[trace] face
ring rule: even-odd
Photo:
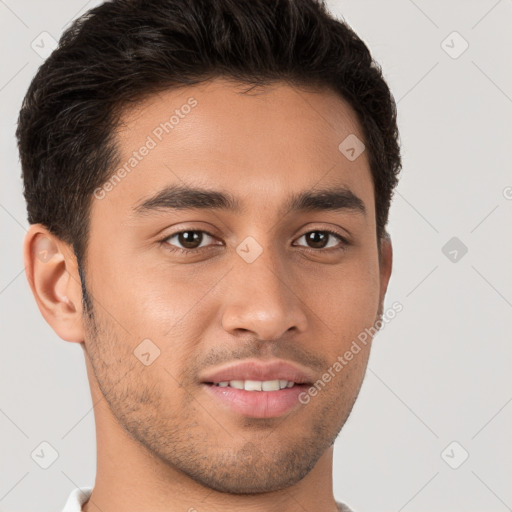
[[[167,464],[212,489],[236,494],[267,492],[293,485],[304,477],[331,446],[349,415],[360,388],[370,349],[370,341],[339,371],[335,363],[347,352],[358,335],[376,322],[389,276],[379,265],[372,180],[366,151],[352,161],[337,148],[349,135],[364,139],[355,115],[347,103],[331,91],[308,91],[279,83],[243,94],[240,86],[216,79],[200,85],[154,95],[126,114],[116,136],[121,158],[116,177],[96,191],[92,203],[85,273],[92,309],[84,345],[96,379],[114,417],[135,440]],[[268,392],[244,389],[263,381]]]

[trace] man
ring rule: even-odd
[[[42,315],[62,339],[80,344],[84,352],[96,420],[97,472],[94,488],[74,489],[64,510],[93,512],[176,511],[323,511],[350,510],[334,499],[332,487],[333,444],[350,413],[363,380],[373,336],[353,346],[380,321],[392,264],[392,247],[386,228],[391,198],[401,166],[394,100],[366,46],[347,25],[331,17],[324,5],[311,0],[276,1],[260,0],[115,0],[99,6],[74,23],[33,80],[19,115],[18,137],[30,226],[24,248],[28,280]]]

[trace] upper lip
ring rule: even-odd
[[[310,384],[314,379],[308,372],[301,369],[296,365],[283,360],[277,360],[264,362],[255,360],[249,360],[242,362],[229,365],[205,374],[201,378],[201,382],[212,383],[216,383],[234,380],[257,380],[261,381],[278,380],[283,380],[292,381],[299,384]]]

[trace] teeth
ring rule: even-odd
[[[230,381],[225,381],[214,384],[219,387],[230,387],[243,390],[250,391],[276,391],[281,389],[293,387],[295,383],[293,381],[281,380],[259,381],[253,380],[234,380]]]
[[[261,384],[261,390],[264,391],[275,391],[280,389],[280,381],[278,380],[273,380],[271,381],[263,381]]]
[[[245,382],[244,389],[248,391],[261,391],[263,382],[262,381],[246,380]]]

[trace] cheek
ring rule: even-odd
[[[373,255],[371,251],[359,251],[338,266],[324,269],[309,274],[305,273],[299,278],[301,283],[302,295],[306,304],[311,305],[311,309],[336,333],[346,333],[353,330],[363,329],[375,321],[378,308],[380,286],[377,256]]]
[[[143,258],[138,259],[130,256],[104,254],[101,259],[102,263],[100,271],[95,275],[94,285],[98,292],[95,296],[104,308],[117,322],[119,327],[132,334],[135,339],[153,338],[158,339],[176,337],[181,333],[193,338],[193,332],[183,332],[189,330],[198,324],[197,320],[204,317],[205,308],[212,304],[208,297],[225,271],[221,269],[213,271],[200,271],[192,265],[172,266],[165,262],[155,263]]]

